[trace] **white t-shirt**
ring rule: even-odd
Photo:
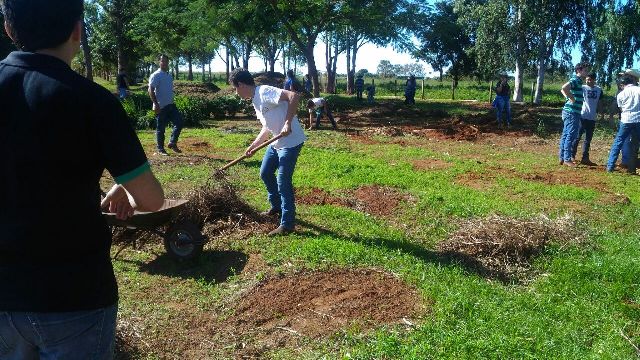
[[[161,109],[170,104],[174,103],[173,83],[173,79],[171,75],[167,72],[157,69],[149,78],[149,88],[153,90],[155,94],[156,98]]]
[[[584,119],[596,121],[597,109],[598,102],[602,94],[602,89],[597,86],[591,87],[587,85],[582,85],[583,93],[583,97],[584,99],[581,112],[581,117]]]
[[[320,107],[324,106],[325,105],[325,101],[324,98],[313,98],[310,100],[314,103],[315,107],[314,109],[309,109],[309,113],[311,113]]]
[[[274,136],[280,133],[284,125],[289,103],[286,101],[279,101],[283,90],[272,86],[264,85],[256,87],[252,102],[259,120],[263,126],[267,128]],[[275,149],[291,148],[301,144],[306,140],[304,132],[296,115],[291,121],[291,128],[292,132],[287,136],[278,140],[272,144]]]
[[[627,85],[617,96],[617,103],[619,108],[621,112],[621,123],[636,123],[640,122],[640,87],[633,85]]]

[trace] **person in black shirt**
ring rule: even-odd
[[[80,46],[83,0],[4,0],[0,2],[5,21],[5,29],[19,49],[0,62],[0,154],[0,298],[0,359],[112,359],[118,296],[116,281],[110,259],[111,234],[101,211],[102,206],[122,219],[132,215],[133,210],[156,211],[164,202],[162,188],[151,172],[145,153],[118,99],[105,89],[74,72],[69,66]],[[117,182],[101,202],[99,181],[106,168]]]
[[[124,100],[126,97],[128,93],[129,88],[128,83],[128,78],[124,69],[120,69],[120,70],[117,76],[117,87],[120,100]]]
[[[493,105],[496,109],[497,122],[499,127],[503,127],[502,117],[502,113],[505,112],[506,114],[506,123],[509,128],[511,125],[511,121],[510,96],[510,87],[508,83],[508,76],[506,73],[502,73],[499,80],[495,90],[496,92],[496,97],[494,100]]]

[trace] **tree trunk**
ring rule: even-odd
[[[85,75],[88,80],[93,81],[93,74],[92,61],[90,45],[89,44],[86,29],[86,25],[83,19],[82,26],[82,32],[81,37],[83,53],[85,61],[85,68],[86,72]]]
[[[192,55],[191,53],[187,53],[186,55],[188,67],[188,71],[187,80],[189,81],[193,81],[193,77],[192,60]]]
[[[517,36],[515,56],[516,58],[516,66],[515,73],[514,86],[513,101],[518,102],[523,102],[522,87],[524,67],[524,59],[525,38],[526,34],[523,30],[522,17],[523,10],[522,8],[524,5],[520,2],[518,6],[516,24]]]
[[[206,80],[206,70],[205,72],[206,66],[206,61],[204,60],[202,60],[202,82],[205,82]]]
[[[314,56],[313,52],[314,48],[315,40],[314,38],[313,41],[308,43],[304,49],[304,53],[307,63],[309,74],[311,78],[313,86],[313,96],[316,97],[320,96],[318,74],[317,70]]]
[[[538,105],[542,103],[544,81],[547,59],[546,45],[544,41],[540,41],[539,52],[537,62],[538,69],[537,74],[535,93],[533,103]]]
[[[230,65],[229,49],[227,45],[226,48],[226,53],[225,57],[226,57],[225,63],[226,69],[225,68],[226,77],[226,83],[230,82],[229,81],[230,73],[230,68],[229,63]]]
[[[441,82],[442,84],[443,80],[443,69],[441,68],[438,69],[439,73],[439,82]]]
[[[354,92],[354,78],[353,80],[354,75],[351,68],[351,36],[347,27],[345,36],[346,42],[346,53],[347,75],[347,91],[346,89],[348,95],[352,95]]]

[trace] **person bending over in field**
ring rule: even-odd
[[[6,32],[20,50],[10,53],[0,64],[0,105],[3,111],[0,120],[0,234],[0,358],[4,360],[40,359],[113,359],[118,296],[116,281],[110,257],[111,233],[101,212],[102,205],[121,219],[131,216],[134,209],[153,212],[162,206],[164,194],[160,185],[152,173],[142,147],[119,100],[107,90],[73,71],[70,65],[80,47],[84,0],[1,0],[0,5],[4,16]],[[117,183],[100,203],[100,178],[106,168]]]
[[[262,129],[250,146],[246,149],[245,154],[249,156],[253,156],[257,148],[266,141],[270,133],[275,136],[280,134],[284,136],[268,146],[261,164],[260,175],[266,187],[271,208],[262,215],[273,215],[280,214],[280,225],[268,234],[272,236],[285,235],[293,232],[295,228],[295,201],[292,180],[297,160],[306,138],[296,115],[299,102],[299,95],[294,92],[266,85],[256,86],[253,77],[248,71],[237,67],[230,76],[229,82],[235,89],[237,94],[244,99],[251,99],[258,118],[262,125]],[[275,174],[277,169],[277,178]]]
[[[327,100],[323,98],[315,98],[308,100],[307,105],[309,113],[309,130],[315,129],[319,129],[321,117],[325,111],[328,118],[332,124],[334,130],[337,130],[337,126],[332,114],[329,104]],[[315,126],[313,126],[313,117],[314,111],[316,116],[315,122]]]

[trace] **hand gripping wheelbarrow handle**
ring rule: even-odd
[[[254,153],[255,152],[271,144],[276,141],[285,136],[284,134],[280,133],[267,141],[263,143],[254,149]],[[223,171],[239,162],[248,157],[248,155],[244,154],[238,158],[228,163],[219,169],[218,172],[219,172]]]

